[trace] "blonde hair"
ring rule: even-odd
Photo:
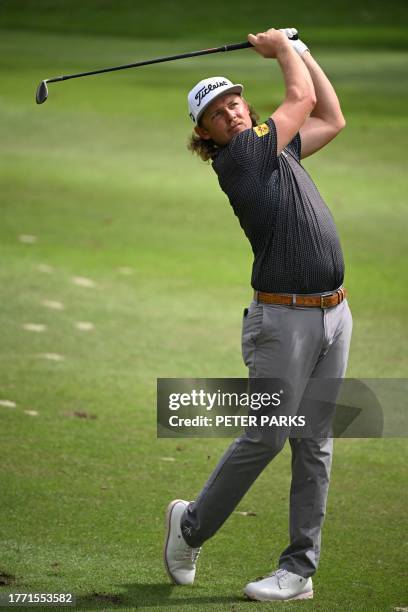
[[[211,139],[208,140],[201,138],[194,130],[188,141],[187,147],[193,154],[197,154],[203,161],[207,161],[213,158],[215,154],[219,151],[220,147]],[[259,120],[259,116],[254,107],[248,106],[251,120],[252,122],[252,127],[256,126]]]

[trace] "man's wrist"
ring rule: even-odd
[[[308,62],[308,60],[312,58],[312,55],[310,49],[308,49],[302,53],[301,58],[304,62],[306,65]]]
[[[277,48],[276,53],[276,59],[283,57],[292,55],[292,53],[296,50],[294,50],[290,40],[285,37],[282,41],[282,45],[281,43]]]
[[[302,57],[305,52],[309,51],[309,49],[305,43],[304,43],[299,39],[291,41],[291,44],[293,48],[298,54],[298,55]]]
[[[287,37],[283,34],[282,33],[281,39],[279,43],[276,48],[276,55],[277,55],[282,52],[283,53],[290,49],[291,45],[291,44]]]
[[[305,52],[309,50],[306,44],[298,38],[298,32],[296,28],[283,28],[279,30],[287,39],[291,45],[294,50],[295,50],[300,57]]]

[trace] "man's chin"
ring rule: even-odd
[[[225,146],[238,134],[248,129],[250,129],[243,125],[239,125],[229,130],[222,142],[214,140],[215,144],[220,147]]]

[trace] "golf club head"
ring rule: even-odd
[[[48,93],[47,80],[42,80],[37,89],[36,94],[36,100],[37,104],[41,104],[45,102],[46,101],[48,97]]]

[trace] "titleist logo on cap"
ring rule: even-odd
[[[227,78],[223,76],[215,76],[213,77],[209,77],[198,82],[190,91],[188,95],[188,107],[190,115],[194,123],[197,123],[207,107],[214,99],[223,94],[230,93],[241,95],[244,87],[240,84],[235,84]]]
[[[197,106],[201,106],[200,105],[205,96],[212,91],[222,86],[228,85],[228,82],[224,80],[225,81],[220,81],[212,84],[212,83],[208,84],[208,87],[204,86],[196,93],[195,98],[197,101]]]

